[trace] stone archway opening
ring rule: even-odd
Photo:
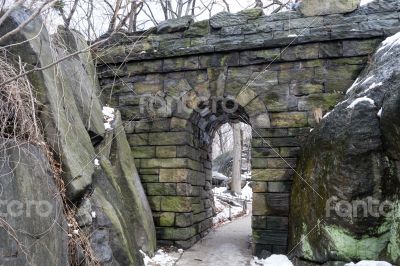
[[[212,188],[214,196],[214,200],[216,215],[214,218],[214,226],[233,219],[251,214],[251,202],[252,198],[251,179],[251,146],[252,130],[251,126],[243,122],[235,123],[226,122],[219,127],[215,132],[213,136],[210,154],[212,162]],[[235,174],[240,173],[240,187],[239,191],[235,191],[232,185],[232,181],[234,173],[233,167],[237,168]],[[250,235],[251,232],[251,224],[249,220],[248,229]]]

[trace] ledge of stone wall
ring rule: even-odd
[[[390,36],[400,30],[400,2],[396,0],[377,0],[369,4],[361,7],[351,13],[309,17],[302,16],[299,12],[283,12],[265,16],[260,9],[252,9],[233,14],[224,12],[216,15],[209,20],[202,21],[194,23],[190,18],[183,18],[162,23],[157,27],[141,33],[129,34],[120,33],[115,35],[100,49],[95,52],[98,59],[99,64],[119,63],[129,61],[143,60],[229,51],[279,47],[291,45],[334,40],[361,39]]]

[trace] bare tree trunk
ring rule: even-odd
[[[235,123],[231,125],[233,129],[233,136],[234,140],[233,155],[232,177],[231,186],[231,190],[233,193],[240,194],[241,192],[241,155],[242,147],[241,134],[241,130],[240,125],[239,123]]]
[[[223,139],[223,135],[221,127],[217,132],[219,138],[219,142],[221,154],[225,152],[224,142]]]

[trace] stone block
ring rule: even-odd
[[[165,72],[169,72],[187,70],[197,70],[199,67],[199,57],[197,56],[190,56],[188,57],[182,57],[174,58],[164,59],[163,67],[163,71]]]
[[[184,158],[161,158],[157,159],[141,159],[140,163],[140,167],[143,168],[185,168],[189,167],[189,164],[188,159]]]
[[[194,23],[192,23],[188,29],[184,32],[184,36],[187,37],[200,37],[204,36],[208,34],[210,30],[209,20],[204,20]]]
[[[187,145],[185,144],[191,145],[193,141],[193,135],[188,132],[164,132],[160,133],[149,133],[149,144],[152,145]]]
[[[319,57],[319,44],[308,44],[304,45],[292,46],[282,52],[281,57],[282,60],[289,61],[303,60],[310,59],[318,59]]]
[[[250,183],[250,187],[252,188],[253,193],[264,193],[268,192],[267,186],[267,182],[261,182],[253,181]]]
[[[266,229],[267,227],[267,216],[257,216],[253,215],[252,218],[252,228],[255,229]]]
[[[290,94],[292,95],[299,96],[303,96],[311,94],[320,93],[322,93],[324,89],[324,87],[322,84],[304,83],[293,83],[291,84],[290,85]]]
[[[297,69],[293,69],[283,70],[279,73],[278,79],[280,84],[286,84],[296,82],[311,82],[314,78],[314,69],[312,68],[301,68]]]
[[[187,227],[193,224],[193,213],[176,213],[176,220],[175,225],[179,227]]]
[[[160,171],[159,178],[160,182],[174,182],[178,183],[183,182],[187,182],[190,171],[189,169],[160,169]]]
[[[288,180],[288,181],[293,179],[294,171],[291,169],[257,169],[256,168],[252,170],[252,180],[257,181],[284,181]]]
[[[159,158],[173,158],[177,156],[176,150],[176,146],[159,146],[155,148],[156,152],[156,157]]]
[[[183,183],[178,183],[177,186],[177,195],[182,196],[191,196],[192,192],[192,188],[191,184]]]
[[[129,145],[132,146],[143,146],[148,144],[148,134],[128,134],[127,136]]]
[[[289,193],[291,190],[291,186],[292,182],[268,182],[268,186],[267,192],[278,193]]]
[[[197,234],[196,230],[194,226],[190,226],[192,227],[180,228],[162,227],[156,228],[157,238],[157,239],[174,240],[185,240],[189,239],[195,235]]]
[[[140,174],[140,178],[142,183],[153,183],[158,182],[159,178],[159,176],[157,175],[150,175]]]
[[[193,219],[194,223],[197,223],[202,221],[206,219],[206,212],[203,212],[193,215]]]
[[[267,216],[266,219],[266,229],[271,230],[288,230],[289,221],[288,217],[280,216]]]
[[[153,146],[137,146],[132,148],[132,155],[133,157],[138,159],[143,158],[154,158],[155,156],[155,147]]]
[[[200,68],[220,67],[231,66],[235,66],[239,65],[239,53],[226,53],[220,54],[222,53],[216,53],[209,55],[200,55],[200,60],[199,58],[200,64]]]
[[[299,9],[301,13],[305,16],[310,16],[308,17],[334,14],[348,13],[357,9],[360,3],[360,0],[327,0],[323,1],[317,0],[303,0],[300,4]]]
[[[173,226],[175,222],[175,213],[171,212],[161,212],[159,218],[159,225],[162,226]]]
[[[147,192],[146,194],[150,196],[164,196],[162,195],[168,196],[172,196],[176,195],[176,184],[174,183],[147,183],[145,187]]]
[[[311,111],[317,109],[315,108],[320,108],[324,111],[330,110],[345,97],[342,93],[320,93],[318,94],[314,94],[300,98],[299,100],[298,107],[299,111]]]
[[[129,76],[145,73],[147,74],[150,73],[158,73],[162,72],[162,60],[150,60],[146,61],[141,61],[140,63],[136,62],[132,62],[127,64],[125,73]]]
[[[305,112],[284,112],[280,113],[271,113],[270,116],[271,122],[271,126],[276,128],[283,127],[306,127],[308,124],[307,117],[307,113]]]
[[[240,53],[240,65],[244,65],[257,64],[262,63],[271,62],[275,60],[279,60],[280,58],[280,51],[279,47],[274,49],[261,50],[251,51],[244,51]]]
[[[191,198],[187,197],[177,196],[164,196],[162,197],[161,198],[161,210],[163,211],[176,212],[189,212],[192,210],[191,203]]]
[[[368,39],[370,40],[365,40],[353,41],[355,40],[349,41],[343,41],[343,55],[346,56],[352,56],[369,55],[373,53],[380,43],[382,41],[379,39]]]
[[[271,245],[274,245],[287,246],[288,236],[288,231],[267,230],[253,230],[253,241],[256,243]]]
[[[319,58],[328,58],[339,57],[343,56],[343,47],[342,42],[330,42],[328,43],[321,43],[319,47]]]

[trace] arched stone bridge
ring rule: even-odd
[[[337,104],[365,66],[369,56],[385,36],[391,35],[400,30],[399,14],[400,4],[395,0],[379,0],[359,8],[352,13],[305,17],[296,12],[287,12],[265,17],[260,10],[249,10],[236,14],[220,13],[209,20],[194,23],[186,18],[166,22],[140,36],[120,35],[113,37],[104,50],[96,52],[103,100],[121,111],[135,161],[151,205],[160,243],[173,244],[188,248],[208,232],[212,225],[211,163],[210,142],[216,128],[225,122],[242,120],[254,128],[252,143],[252,168],[254,197],[252,219],[254,250],[256,254],[266,249],[275,253],[284,253],[288,251],[288,231],[291,184],[302,139],[326,112]],[[234,99],[237,105],[228,99]]]

